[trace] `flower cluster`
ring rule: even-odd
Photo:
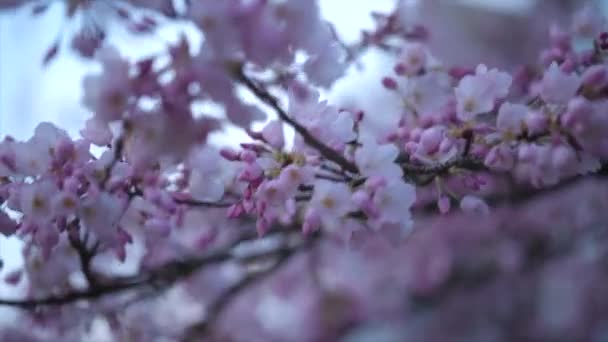
[[[357,138],[357,115],[347,111],[340,111],[323,101],[319,102],[318,92],[301,89],[298,97],[292,89],[289,99],[289,115],[300,123],[313,138],[330,150],[341,155],[349,155],[357,173],[343,170],[340,165],[327,159],[316,150],[307,145],[301,134],[295,134],[291,149],[285,149],[285,137],[281,121],[270,121],[261,132],[251,134],[257,143],[243,145],[243,151],[223,150],[223,156],[229,160],[243,164],[237,180],[246,184],[243,198],[229,209],[230,215],[253,214],[257,216],[258,233],[263,234],[276,222],[287,224],[301,222],[303,231],[307,234],[320,228],[346,236],[357,229],[362,218],[368,221],[372,229],[379,230],[385,225],[397,225],[407,231],[411,226],[411,215],[409,210],[416,198],[414,186],[404,181],[402,169],[395,163],[399,152],[396,146],[388,143],[380,144],[374,140],[359,142]]]

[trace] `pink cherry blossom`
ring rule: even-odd
[[[105,48],[98,52],[99,57],[102,62],[103,70],[101,74],[97,75],[89,75],[85,77],[83,81],[84,93],[83,104],[94,113],[96,118],[102,122],[110,122],[120,119],[128,107],[132,91],[130,86],[129,71],[130,66],[128,62],[121,57],[117,51],[111,48]]]
[[[522,133],[525,127],[524,124],[529,111],[527,106],[505,102],[506,103],[502,104],[499,110],[497,118],[497,127],[500,131],[511,134],[518,135]]]
[[[506,144],[500,144],[493,147],[487,154],[484,160],[484,164],[489,167],[493,169],[505,171],[511,170],[515,164],[515,151]]]
[[[118,238],[118,233],[117,226],[125,211],[125,200],[104,192],[102,192],[95,196],[86,198],[82,202],[79,209],[81,218],[83,225],[90,233],[94,234],[99,241],[112,247],[114,246]]]
[[[314,179],[314,172],[312,168],[308,166],[299,166],[292,164],[283,169],[280,174],[277,180],[278,182],[282,183],[285,190],[293,195],[300,185],[305,185],[312,184]]]
[[[386,144],[380,145],[372,141],[368,141],[355,152],[355,161],[362,175],[369,177],[374,176],[383,176],[389,179],[398,178],[402,176],[402,171],[394,162],[398,156],[399,152],[398,148],[391,144]]]
[[[105,146],[111,143],[113,135],[107,123],[102,122],[95,117],[93,117],[85,122],[85,127],[80,132],[83,137],[88,140],[92,143],[99,146]]]
[[[580,86],[581,82],[580,78],[576,73],[568,74],[562,71],[554,61],[549,67],[542,80],[541,85],[540,94],[543,100],[552,103],[565,103],[575,95]]]
[[[340,222],[344,217],[353,207],[351,200],[351,192],[347,185],[339,183],[334,183],[324,180],[319,180],[314,184],[315,188],[307,210],[316,212],[322,225],[328,229],[333,231],[339,228]]]
[[[193,150],[190,157],[189,167],[191,168],[189,180],[189,191],[191,196],[196,199],[204,201],[217,201],[222,198],[226,190],[234,180],[236,176],[236,168],[221,158],[218,151],[211,147],[206,147]]]
[[[399,69],[403,71],[403,75],[404,74],[411,76],[415,75],[421,71],[426,67],[428,56],[428,52],[425,46],[419,43],[414,43],[406,45],[399,59]]]
[[[284,146],[285,142],[283,127],[282,122],[275,120],[268,123],[264,128],[262,132],[263,137],[269,144],[275,148],[280,149]]]
[[[37,183],[23,185],[20,194],[20,207],[22,211],[26,216],[28,218],[39,224],[47,224],[52,218],[54,214],[52,197],[56,193],[57,189],[53,183],[49,181],[45,181]]]
[[[606,28],[606,22],[605,18],[601,14],[601,9],[597,8],[598,7],[590,4],[586,5],[574,15],[573,22],[573,28],[574,32],[582,36],[587,37],[595,37]]]
[[[458,147],[447,135],[446,127],[437,125],[421,131],[417,141],[410,141],[406,146],[406,148],[410,153],[414,160],[430,165],[444,163],[453,158],[458,152]]]
[[[408,230],[412,227],[413,222],[410,210],[416,199],[416,195],[415,188],[410,184],[394,180],[396,181],[390,181],[384,186],[375,191],[372,200],[379,213],[378,217],[372,221],[374,225],[379,226],[389,223],[399,224],[404,230]]]
[[[470,120],[476,117],[477,115],[491,111],[494,107],[494,103],[497,99],[504,98],[508,93],[512,82],[512,78],[509,74],[493,69],[489,69],[481,63],[476,69],[475,75],[468,75],[463,78],[455,89],[455,93],[458,105],[458,117],[462,120]]]
[[[448,75],[436,72],[428,72],[421,76],[409,79],[406,84],[403,96],[408,105],[413,107],[413,109],[423,117],[433,116],[437,116],[441,109],[448,104],[450,92],[452,91]]]

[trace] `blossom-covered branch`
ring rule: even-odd
[[[416,23],[408,18],[409,2],[399,1],[389,14],[371,13],[375,27],[363,30],[359,42],[344,43],[331,23],[326,21],[317,1],[294,0],[106,1],[65,1],[66,24],[41,60],[46,67],[63,56],[65,39],[80,56],[97,61],[101,69],[84,77],[82,104],[90,113],[84,126],[75,136],[50,123],[39,123],[30,139],[20,140],[7,135],[0,143],[0,233],[22,240],[24,265],[7,273],[4,282],[25,287],[24,299],[0,300],[0,304],[27,309],[21,319],[40,329],[18,335],[0,330],[1,340],[32,340],[47,332],[45,339],[82,340],[96,321],[108,326],[104,340],[265,340],[274,341],[447,340],[444,335],[469,340],[593,340],[605,332],[607,296],[594,285],[605,281],[606,179],[608,156],[608,26],[594,6],[581,7],[571,20],[550,27],[546,40],[532,43],[538,56],[524,64],[499,68],[481,55],[474,65],[452,65],[434,54],[433,23]],[[395,63],[387,75],[376,75],[383,99],[368,108],[358,99],[375,97],[367,83],[355,88],[351,101],[335,103],[323,97],[369,47],[378,47]],[[205,37],[199,41],[183,34],[159,53],[133,60],[110,44],[108,22],[133,34],[150,36],[175,19],[192,25]],[[211,143],[228,127],[242,129],[250,138],[233,148]],[[53,1],[11,1],[0,8],[16,8],[21,3],[35,16],[49,15]],[[440,13],[439,21],[457,31],[468,21],[454,24]],[[314,244],[314,255],[296,257]],[[456,41],[454,49],[468,49],[463,39]],[[271,109],[275,117],[257,126]],[[529,25],[536,38],[541,22]],[[488,28],[496,28],[488,11]],[[94,14],[104,20],[87,22]],[[120,267],[132,269],[126,277]]]
[[[166,288],[178,281],[191,275],[207,266],[236,259],[233,249],[243,243],[256,239],[255,235],[247,232],[223,249],[213,253],[199,257],[194,257],[183,260],[176,260],[138,275],[113,279],[105,279],[100,283],[93,281],[94,277],[90,272],[90,260],[94,255],[94,249],[86,252],[80,242],[74,242],[74,247],[81,258],[82,270],[89,281],[88,287],[84,290],[72,290],[60,295],[53,295],[41,298],[23,299],[0,299],[0,305],[14,306],[26,309],[35,309],[42,306],[50,306],[70,304],[82,300],[93,300],[121,292],[148,287],[155,289]],[[281,261],[302,247],[300,245],[290,247],[282,247],[261,254],[266,257],[278,257]],[[267,236],[279,235],[280,236],[287,235],[294,231],[286,228],[280,228],[269,232]],[[246,256],[243,260],[259,258],[257,254]]]

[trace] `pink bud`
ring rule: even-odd
[[[475,70],[470,68],[458,67],[452,67],[448,72],[450,76],[458,80],[459,80],[468,75],[472,75],[475,74]]]
[[[321,222],[320,217],[316,211],[316,210],[309,208],[305,215],[302,227],[303,233],[306,235],[316,230],[321,226]]]
[[[390,143],[395,142],[397,141],[399,137],[397,133],[398,132],[393,132],[387,135],[385,140]]]
[[[557,25],[552,25],[550,28],[549,34],[552,45],[559,47],[561,49],[570,49],[571,40],[572,38],[568,32],[563,30]]]
[[[253,201],[249,200],[247,200],[241,202],[243,210],[245,213],[250,214],[255,210],[255,206]]]
[[[245,149],[253,152],[257,154],[258,153],[264,152],[268,150],[263,146],[259,144],[249,143],[241,143],[240,146]]]
[[[376,191],[380,188],[386,186],[387,182],[385,177],[383,176],[371,176],[366,182],[366,186],[372,191]]]
[[[429,154],[435,153],[438,149],[443,139],[444,131],[441,127],[436,126],[430,128],[423,131],[420,138],[420,145],[423,149],[424,153]]]
[[[608,82],[608,68],[604,65],[593,65],[584,71],[582,75],[582,82],[585,86],[590,87],[597,89],[604,87]]]
[[[4,281],[8,284],[13,286],[18,284],[22,278],[23,271],[19,269],[20,270],[17,270],[10,272],[5,276]]]
[[[117,257],[120,262],[124,262],[126,259],[126,250],[124,246],[125,245],[119,245],[114,248],[114,251]]]
[[[261,167],[256,163],[250,163],[243,169],[238,178],[238,179],[242,181],[251,182],[255,181],[259,179],[263,176],[263,171]]]
[[[59,51],[60,46],[60,42],[56,41],[48,48],[44,56],[43,61],[43,66],[45,66],[49,64],[57,55]]]
[[[411,155],[415,153],[417,149],[418,145],[416,142],[410,141],[406,143],[405,142],[404,148],[405,152],[406,152]]]
[[[441,214],[446,214],[450,211],[451,205],[451,203],[450,198],[444,195],[443,195],[441,196],[440,196],[437,202],[437,205]]]
[[[406,74],[407,70],[406,66],[402,63],[399,63],[395,65],[393,70],[396,74],[401,76]]]
[[[393,78],[389,77],[385,77],[382,79],[382,83],[385,88],[391,90],[395,90],[398,88],[398,84],[397,83]]]
[[[119,243],[124,244],[133,243],[133,237],[126,230],[122,229],[118,229],[118,239]]]
[[[256,222],[256,228],[257,232],[260,237],[266,234],[270,228],[270,224],[269,223],[266,219],[262,218],[258,218]]]
[[[423,131],[421,128],[417,127],[413,129],[412,129],[410,133],[410,138],[414,141],[419,141],[422,133]]]
[[[257,154],[250,150],[245,150],[240,153],[240,158],[247,163],[254,163],[257,158]]]
[[[224,158],[229,161],[236,161],[240,160],[240,156],[239,152],[232,150],[234,149],[226,148],[222,148],[220,151],[220,155]]]
[[[195,246],[200,249],[203,249],[208,247],[209,246],[216,240],[217,235],[214,231],[214,233],[209,233],[201,235],[196,241]]]
[[[576,70],[577,64],[574,58],[572,57],[568,57],[560,66],[560,68],[563,72],[567,73],[571,73],[575,71]]]
[[[228,208],[227,213],[227,217],[230,218],[237,218],[241,216],[243,214],[244,210],[243,206],[240,203],[236,203]]]
[[[365,203],[370,197],[368,193],[366,191],[362,190],[357,190],[359,191],[354,192],[352,196],[353,203],[360,207],[363,203]]]
[[[513,168],[515,163],[515,159],[513,151],[506,145],[501,144],[496,146],[495,146],[489,151],[484,160],[484,164],[490,168],[503,171],[507,171]]]

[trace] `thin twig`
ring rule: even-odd
[[[345,157],[316,138],[302,125],[288,115],[286,111],[280,106],[278,99],[261,86],[258,86],[253,80],[246,76],[241,67],[234,69],[235,77],[263,102],[272,107],[279,117],[282,120],[291,126],[297,133],[301,135],[305,143],[317,150],[320,154],[328,160],[334,162],[344,169],[355,174],[358,173],[358,168],[354,163],[346,159]]]

